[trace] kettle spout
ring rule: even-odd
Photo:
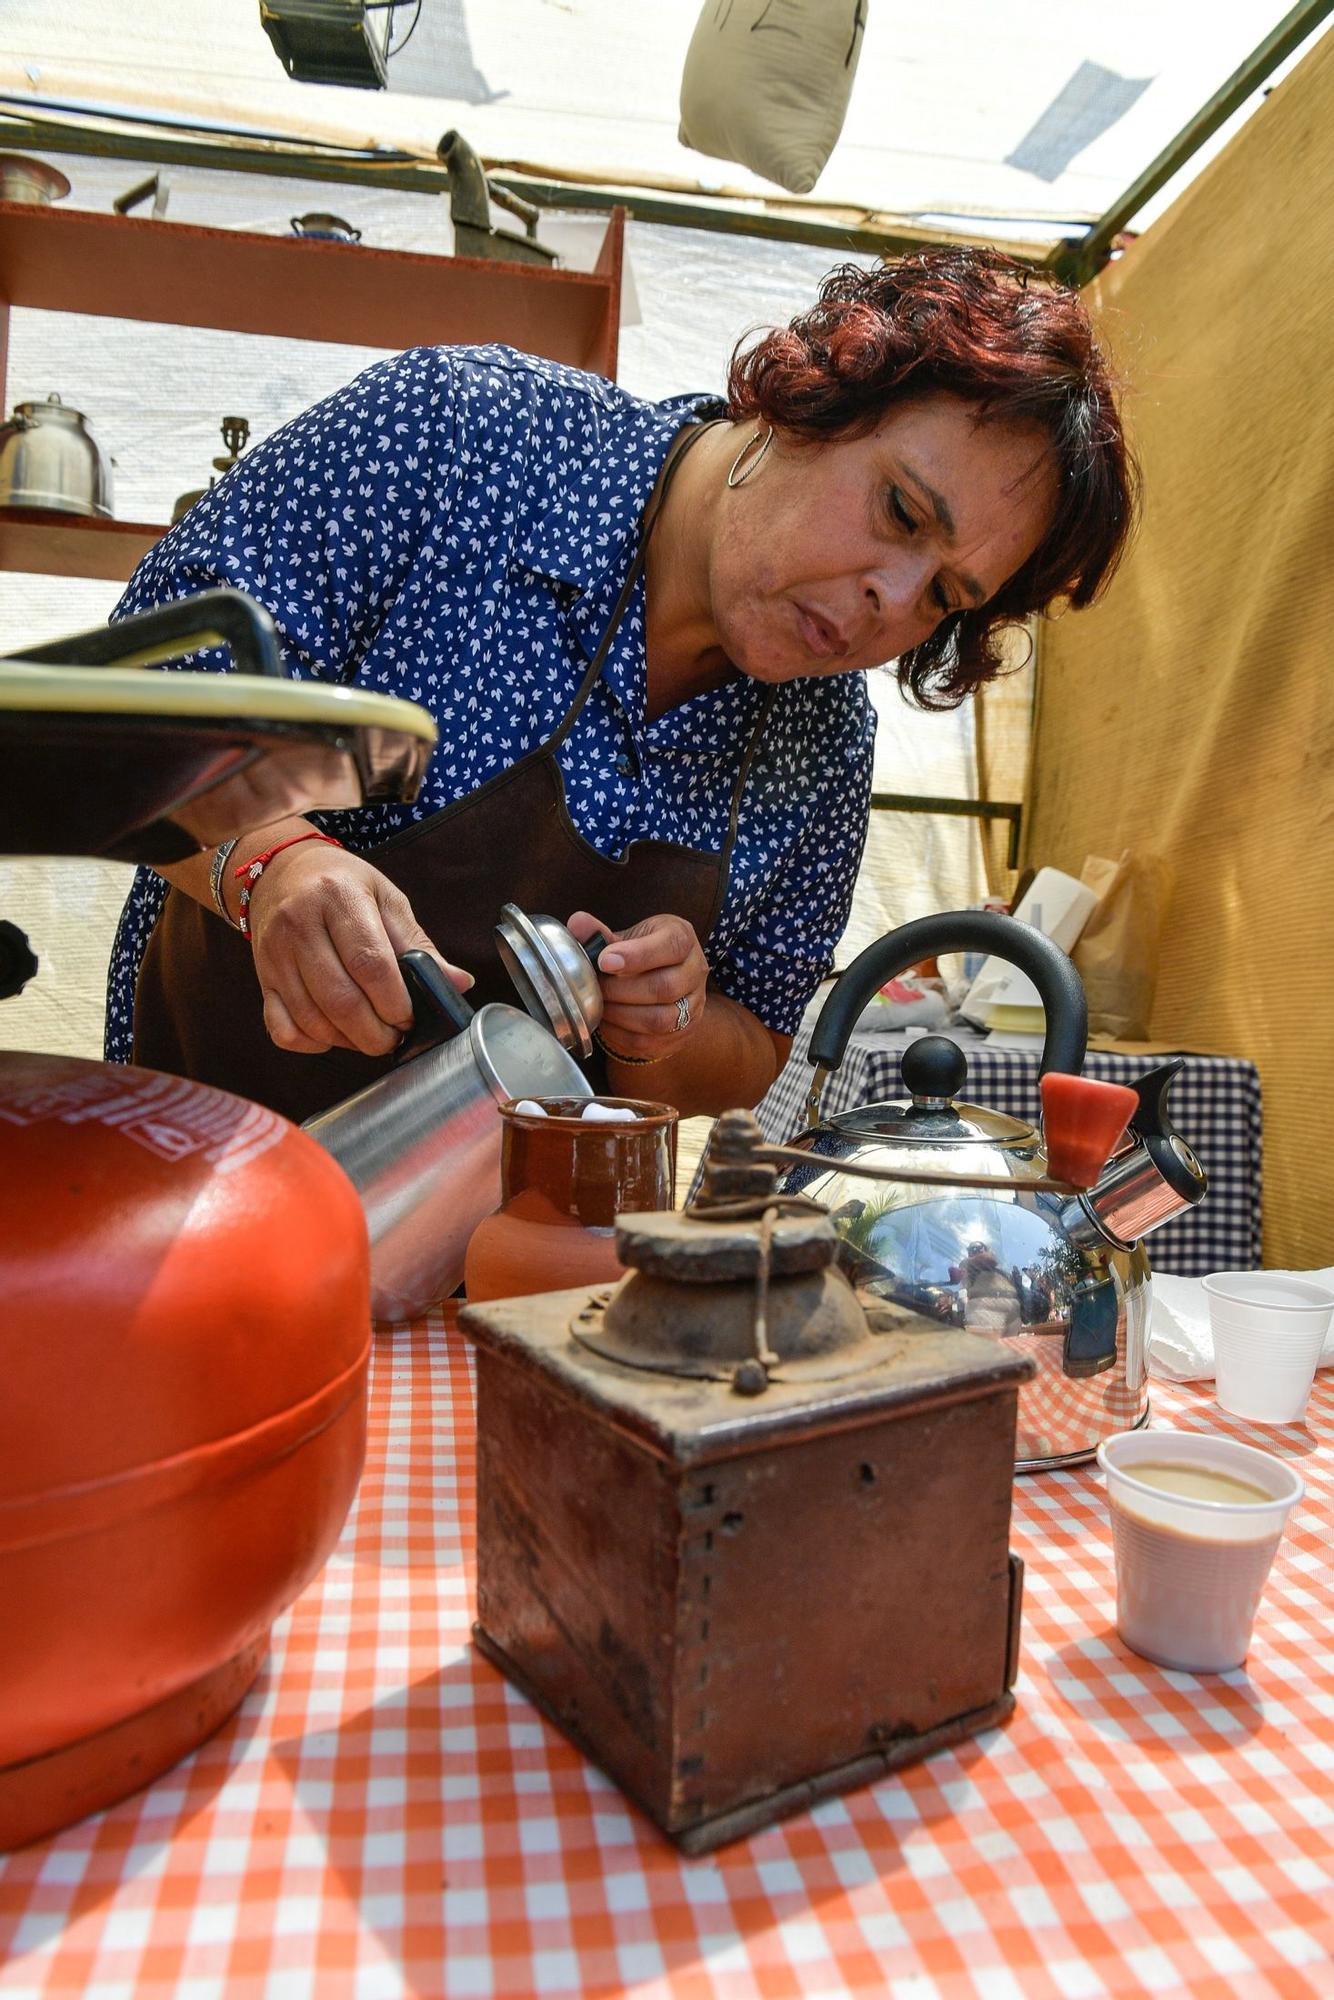
[[[1185,1064],[1180,1058],[1141,1077],[1134,1087],[1139,1105],[1130,1122],[1129,1143],[1112,1157],[1095,1187],[1079,1198],[1079,1205],[1101,1234],[1110,1244],[1126,1249],[1186,1207],[1196,1205],[1207,1193],[1208,1181],[1202,1167],[1167,1115],[1166,1101],[1170,1086]]]

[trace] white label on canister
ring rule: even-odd
[[[58,1122],[72,1127],[95,1121],[163,1160],[175,1160],[198,1155],[222,1172],[230,1172],[263,1154],[282,1137],[288,1122],[270,1110],[187,1080],[108,1067],[65,1077],[49,1077],[18,1084],[0,1096],[0,1120],[19,1126]]]

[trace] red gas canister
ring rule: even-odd
[[[261,1665],[272,1621],[325,1563],[350,1505],[363,1462],[370,1329],[368,1244],[362,1206],[348,1178],[322,1148],[277,1114],[212,1088],[148,1071],[33,1053],[0,1055],[0,1849],[34,1839],[136,1789],[198,1744],[237,1706]]]

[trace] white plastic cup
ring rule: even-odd
[[[1262,1423],[1286,1424],[1302,1419],[1334,1308],[1334,1291],[1310,1280],[1282,1273],[1255,1270],[1215,1273],[1202,1279],[1208,1297],[1215,1356],[1215,1397],[1222,1408],[1235,1415]]]
[[[1116,1570],[1118,1631],[1126,1646],[1160,1666],[1188,1672],[1223,1672],[1241,1666],[1247,1654],[1256,1610],[1291,1507],[1303,1496],[1304,1483],[1288,1463],[1268,1452],[1208,1433],[1143,1429],[1114,1435],[1101,1444],[1096,1457],[1106,1476]],[[1267,1497],[1253,1502],[1205,1500],[1165,1491],[1136,1478],[1136,1465],[1182,1466],[1225,1473],[1261,1489]]]

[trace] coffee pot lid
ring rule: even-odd
[[[545,915],[529,915],[512,903],[506,903],[494,931],[498,953],[529,1014],[549,1028],[561,1045],[583,1060],[593,1051],[593,1033],[602,1018],[602,995],[596,972],[596,959],[607,940],[600,938],[582,946],[562,923]]]

